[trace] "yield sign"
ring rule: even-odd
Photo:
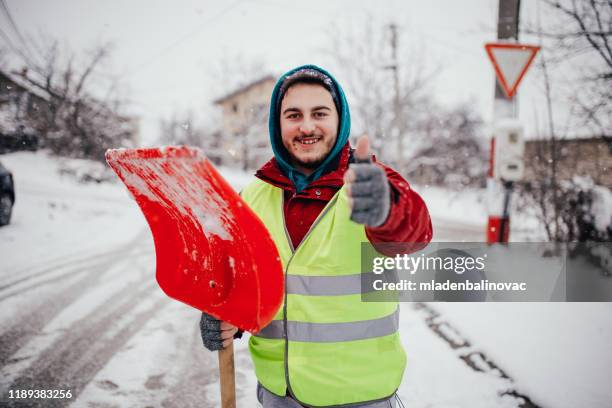
[[[499,82],[509,99],[512,99],[517,90],[518,86],[536,55],[541,47],[521,44],[497,43],[487,43],[485,46],[486,51],[494,67]]]

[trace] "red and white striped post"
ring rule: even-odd
[[[501,189],[501,185],[500,181],[494,178],[495,154],[495,136],[491,136],[490,151],[489,168],[487,180],[487,204],[488,220],[486,234],[486,242],[489,244],[500,242],[508,242],[510,225],[510,220],[507,214],[504,219],[503,206],[500,201],[503,196]]]
[[[494,130],[491,141],[491,147],[487,185],[487,202],[488,220],[486,234],[486,239],[489,244],[500,242],[505,243],[509,241],[510,219],[509,212],[510,198],[514,182],[521,179],[524,167],[522,158],[524,147],[522,127],[518,119],[517,104],[515,96],[519,85],[539,49],[537,46],[518,44],[518,33],[520,0],[499,0],[497,43],[486,44],[485,48],[496,74],[494,108]]]

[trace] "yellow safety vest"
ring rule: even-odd
[[[250,338],[249,346],[258,381],[269,391],[283,397],[288,389],[290,395],[304,405],[317,407],[342,405],[388,398],[394,394],[401,382],[407,359],[398,334],[399,309],[397,302],[361,302],[360,245],[367,240],[364,226],[350,221],[350,210],[343,187],[329,202],[315,221],[298,247],[294,249],[286,229],[283,207],[283,190],[258,179],[244,189],[241,195],[267,227],[278,249],[285,272],[285,301],[271,323]]]

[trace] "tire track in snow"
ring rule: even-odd
[[[76,332],[80,331],[79,322],[98,313],[101,317],[123,298],[130,299],[138,289],[146,285],[146,279],[143,273],[136,283],[125,283],[120,289],[113,292],[104,302],[103,306],[98,306],[86,312],[84,316],[68,324],[68,326],[62,325],[52,333],[44,333],[43,330],[54,318],[63,313],[70,315],[70,308],[83,299],[87,300],[92,291],[87,291],[88,288],[94,290],[97,283],[102,283],[104,278],[110,277],[103,273],[110,270],[112,275],[112,268],[117,262],[104,265],[83,279],[76,282],[67,289],[54,296],[39,306],[34,312],[23,318],[21,323],[17,323],[12,330],[4,334],[1,338],[6,338],[6,344],[8,348],[13,349],[13,353],[9,354],[9,350],[3,352],[3,357],[7,359],[2,366],[4,377],[0,383],[0,394],[4,391],[1,387],[19,375],[20,367],[24,362],[29,363],[30,358],[38,358],[40,351],[44,352],[50,349],[55,339],[60,337],[56,332],[68,332],[74,328]],[[43,340],[43,345],[37,344],[33,347],[29,342],[41,339],[46,340],[51,336],[52,343]],[[133,266],[133,259],[125,265],[120,265],[122,271]],[[78,309],[73,313],[79,313]],[[28,347],[24,351],[23,347]],[[7,377],[12,379],[7,381]]]
[[[20,318],[19,320],[0,335],[0,367],[4,367],[7,363],[11,363],[11,357],[33,337],[40,333],[44,326],[79,297],[82,295],[82,289],[93,285],[97,282],[96,275],[104,271],[108,265],[103,264],[89,271],[87,276],[71,285],[65,290],[59,293],[35,308],[35,310]]]
[[[167,408],[196,408],[218,406],[214,402],[214,394],[218,394],[218,375],[217,354],[206,350],[202,344],[199,328],[199,312],[171,300],[166,306],[136,334],[126,344],[90,382],[70,407],[108,407],[112,406],[130,408],[152,407]],[[237,370],[237,397],[241,391],[241,372]]]
[[[46,265],[42,267],[29,267],[24,269],[13,271],[11,275],[21,276],[9,282],[3,282],[0,286],[0,293],[20,284],[54,272],[63,268],[72,268],[81,266],[85,267],[99,260],[105,261],[106,259],[128,254],[133,251],[133,246],[139,244],[148,234],[148,230],[143,230],[132,240],[109,251],[90,253],[84,256],[81,254],[76,256],[72,254],[45,261]],[[0,297],[0,302],[4,299]]]
[[[511,384],[514,382],[511,377],[481,351],[474,349],[469,341],[455,328],[449,323],[443,320],[440,313],[430,307],[426,303],[418,302],[413,304],[413,309],[425,315],[425,322],[429,328],[431,330],[448,344],[450,348],[456,351],[459,358],[473,370],[505,379]],[[499,394],[500,398],[514,398],[519,403],[519,407],[524,408],[541,408],[527,396],[519,392],[515,388],[510,388]]]
[[[143,255],[147,253],[142,250],[142,245],[132,245],[141,239],[139,235],[127,244],[129,251],[107,251],[89,258],[93,262],[80,268],[71,268],[70,273],[75,276],[82,268],[87,272],[86,276],[70,282],[66,288],[59,285],[48,285],[50,290],[45,292],[45,298],[39,301],[37,292],[30,295],[31,301],[35,306],[18,317],[18,321],[0,335],[0,369],[3,377],[0,383],[0,396],[6,391],[9,384],[38,357],[52,348],[53,341],[60,338],[56,344],[65,341],[65,337],[59,338],[67,331],[60,323],[66,319],[71,322],[71,317],[78,319],[80,314],[88,313],[87,303],[92,299],[95,308],[100,299],[106,302],[104,311],[98,305],[98,314],[103,317],[121,297],[129,299],[134,297],[134,292],[152,276],[153,268],[142,265]],[[60,328],[47,333],[42,331],[54,318],[63,314],[65,318],[58,320]],[[79,324],[72,324],[69,330],[79,333],[80,329]],[[135,269],[141,270],[138,275],[124,272]],[[110,289],[111,297],[103,296],[106,288]],[[120,293],[114,293],[118,287],[125,287]],[[78,308],[71,312],[71,305]],[[138,281],[133,283],[134,275]],[[44,380],[40,385],[46,385]],[[49,389],[40,386],[39,389]],[[29,303],[30,299],[24,297]],[[19,402],[14,399],[12,403]],[[151,289],[155,286],[152,282]],[[30,305],[26,302],[25,307]]]
[[[160,298],[154,282],[141,286],[134,294],[134,287],[129,286],[116,293],[106,303],[103,309],[98,308],[73,324],[54,344],[49,347],[12,382],[8,389],[63,389],[72,391],[72,400],[28,400],[31,407],[62,407],[71,403],[95,375],[140,328],[168,302],[165,298]],[[11,403],[6,393],[2,399]],[[158,300],[152,300],[157,293]]]
[[[126,259],[118,257],[117,252],[108,252],[102,257],[96,256],[91,264],[72,268],[67,272],[55,278],[34,284],[5,296],[1,298],[3,299],[24,293],[38,286],[51,283],[79,273],[86,273],[86,276],[58,292],[52,294],[32,311],[20,317],[18,321],[0,334],[0,368],[10,362],[11,356],[42,330],[45,325],[81,296],[89,289],[100,283],[104,276],[104,273],[114,265]],[[129,257],[136,254],[127,253],[127,257],[132,263],[134,259]]]
[[[208,406],[207,385],[218,381],[218,374],[217,353],[206,350],[202,344],[198,323],[196,319],[192,324],[191,334],[188,338],[189,342],[180,360],[181,365],[179,373],[177,375],[178,381],[171,385],[168,390],[169,396],[165,398],[160,402],[160,406],[164,408],[197,408]],[[236,391],[238,397],[241,389],[239,379],[240,372],[236,371],[237,376]]]
[[[4,294],[0,295],[0,303],[5,300],[22,294],[37,288],[54,283],[79,274],[86,273],[91,273],[91,268],[99,269],[101,265],[103,267],[115,263],[117,258],[123,255],[132,256],[137,256],[147,253],[143,251],[141,252],[120,251],[115,253],[108,253],[91,259],[86,262],[80,262],[76,265],[65,269],[58,268],[47,271],[44,275],[51,275],[54,271],[58,274],[49,278],[35,281],[17,289]],[[10,286],[18,285],[24,281],[20,279],[20,282],[16,282]]]

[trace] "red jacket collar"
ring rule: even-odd
[[[334,170],[324,174],[319,178],[310,184],[306,189],[321,187],[327,187],[340,188],[343,184],[343,180],[344,174],[348,167],[351,154],[350,144],[347,142],[341,152],[338,167]],[[292,182],[280,169],[274,157],[258,170],[254,175],[260,179],[284,190],[295,191],[295,187]]]

